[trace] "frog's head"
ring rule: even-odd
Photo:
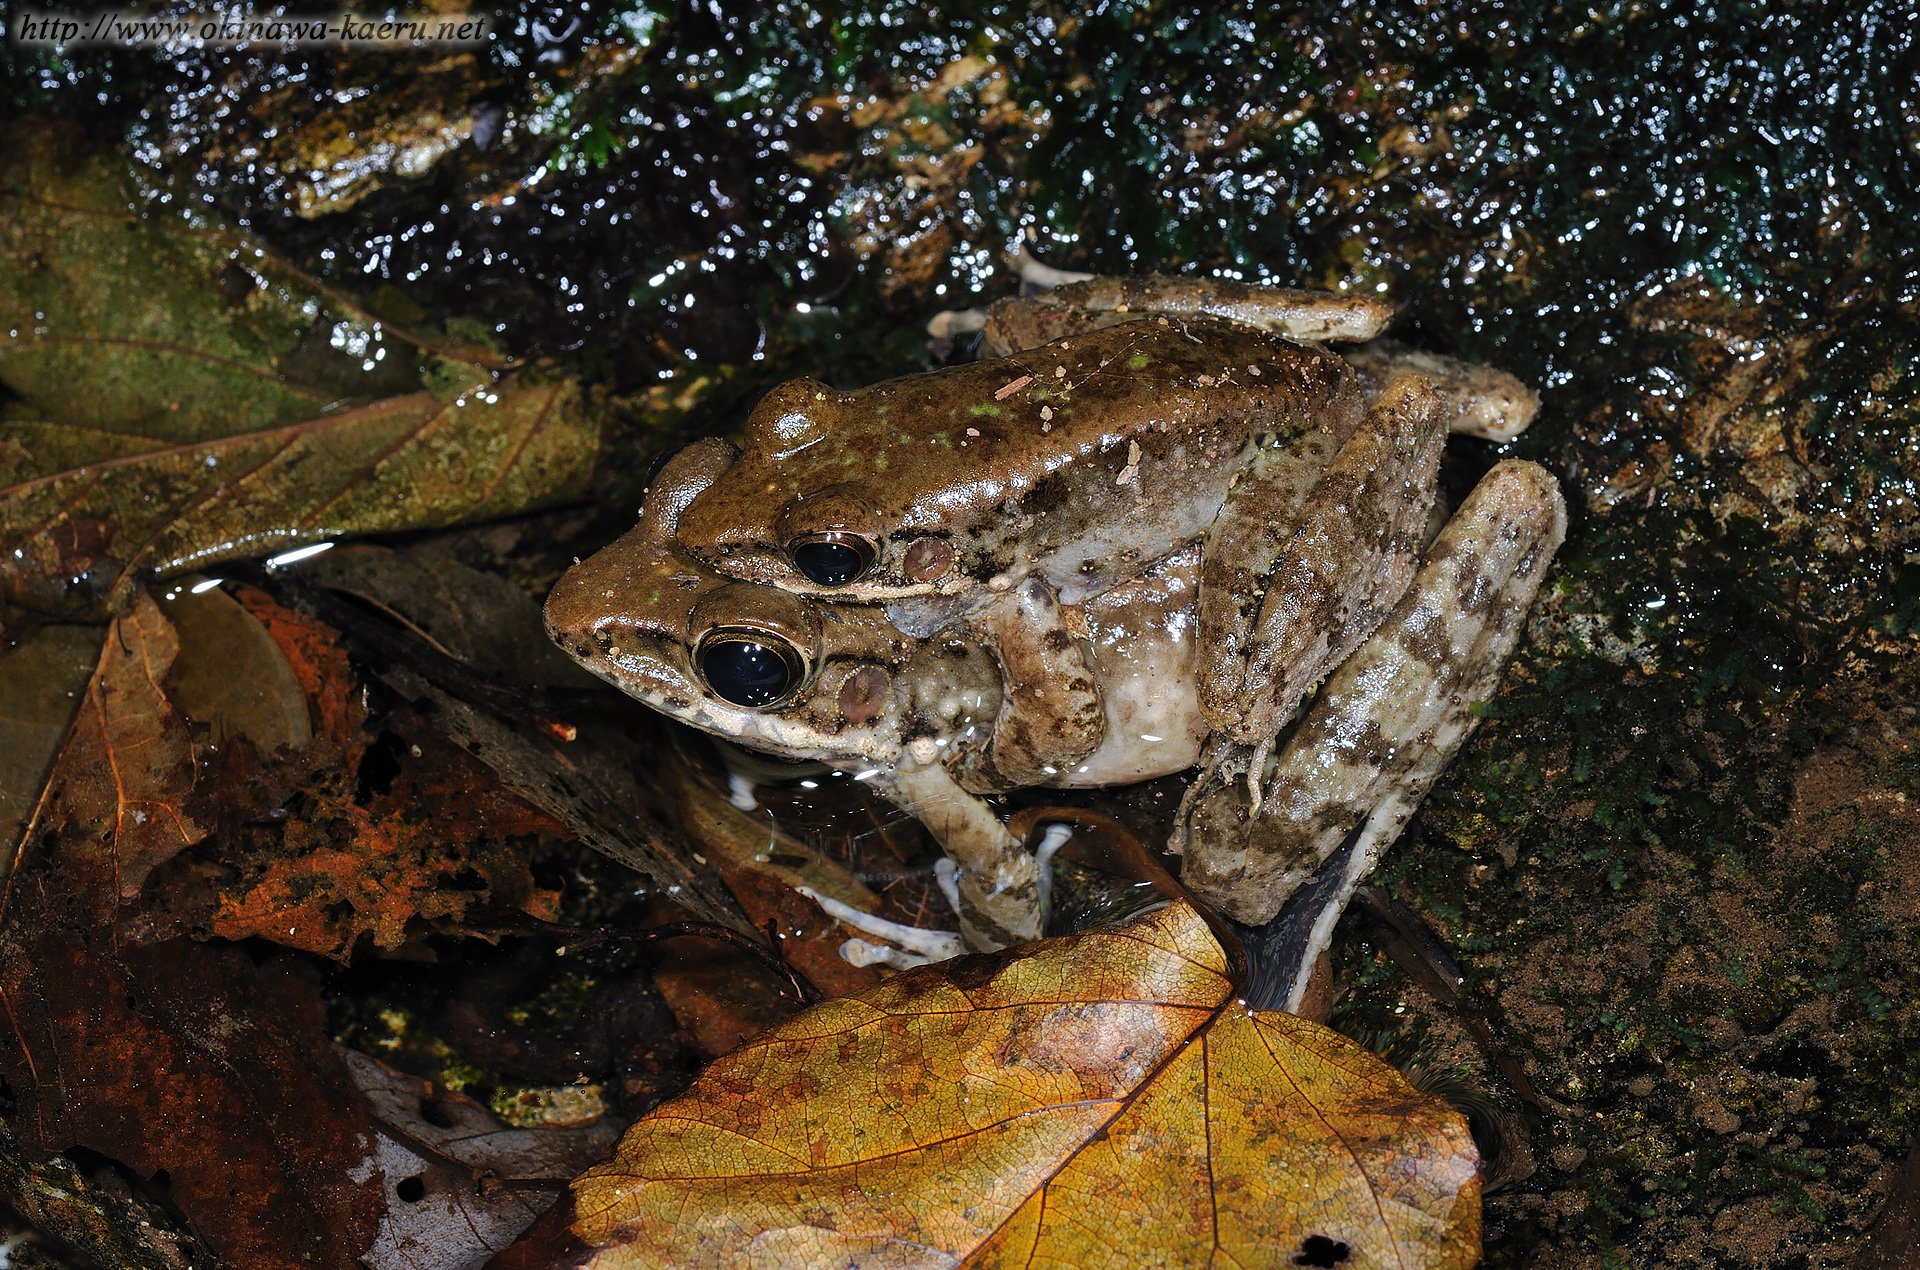
[[[675,528],[686,505],[732,464],[736,451],[723,440],[707,440],[681,450],[656,476],[637,528],[563,575],[546,602],[546,620],[552,638],[587,669],[661,712],[712,733],[785,757],[892,766],[903,748],[903,705],[895,684],[922,642],[900,634],[874,607],[824,605],[774,587],[725,577],[678,549]]]
[[[1143,370],[1108,371],[1108,364],[1134,351],[1103,333],[1034,354],[1051,372],[1040,376],[1013,362],[975,363],[909,376],[846,393],[806,378],[781,385],[762,398],[743,426],[743,449],[731,465],[685,507],[676,534],[683,549],[728,576],[836,601],[885,602],[932,594],[962,594],[1016,566],[1028,553],[1020,528],[1067,494],[1049,479],[1064,466],[1100,452],[1128,453],[1116,440],[1124,419],[1137,423],[1168,418],[1169,407],[1165,381]]]
[[[978,481],[953,484],[955,437],[971,443],[965,455],[991,473],[995,448],[980,429],[938,428],[928,435],[928,420],[946,416],[938,401],[945,393],[970,391],[957,380],[976,377],[947,371],[845,393],[807,378],[782,384],[763,397],[743,426],[745,450],[683,510],[677,533],[684,550],[731,577],[832,600],[866,602],[920,595],[969,581],[949,542],[950,526],[931,532],[913,525],[937,501],[951,523],[970,522],[969,508],[954,506]],[[976,500],[984,518],[1001,492],[996,486]]]

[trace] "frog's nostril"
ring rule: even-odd
[[[871,565],[877,554],[874,544],[858,536],[840,533],[812,535],[794,540],[788,544],[789,555],[797,569],[817,585],[837,587],[847,585],[862,576]]]

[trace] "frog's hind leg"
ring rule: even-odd
[[[1380,395],[1397,376],[1410,373],[1422,375],[1432,383],[1446,410],[1448,431],[1501,443],[1512,440],[1529,426],[1541,405],[1538,394],[1515,376],[1489,367],[1419,350],[1383,339],[1341,350],[1341,356],[1358,372],[1361,388],[1370,400]]]
[[[1154,318],[1213,318],[1266,330],[1299,342],[1363,341],[1375,338],[1393,318],[1394,306],[1379,297],[1261,286],[1223,280],[1160,276],[1084,278],[1037,295],[999,301],[979,317],[956,326],[956,315],[940,315],[941,335],[965,329],[983,329],[982,357],[1001,357],[1115,325]]]
[[[1405,375],[1386,388],[1302,499],[1293,471],[1263,471],[1257,454],[1219,513],[1204,544],[1198,614],[1202,663],[1198,680],[1199,702],[1215,732],[1242,746],[1262,747],[1291,719],[1311,689],[1370,633],[1412,579],[1430,508],[1445,436],[1442,404],[1425,379]]]
[[[1188,827],[1182,881],[1227,916],[1251,925],[1265,924],[1310,880],[1327,881],[1322,869],[1351,834],[1357,835],[1336,887],[1318,900],[1310,928],[1322,946],[1342,905],[1392,842],[1477,723],[1471,704],[1491,697],[1566,526],[1564,503],[1554,478],[1535,464],[1507,460],[1488,472],[1429,550],[1417,577],[1378,631],[1333,674],[1280,752],[1257,815],[1239,781],[1217,784],[1195,802]]]

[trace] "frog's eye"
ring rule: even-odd
[[[779,636],[763,630],[742,627],[714,629],[702,640],[695,653],[695,665],[715,695],[738,706],[757,708],[773,704],[787,695],[805,677],[805,660],[799,650]]]
[[[822,533],[799,537],[788,542],[788,553],[797,569],[817,585],[832,587],[844,586],[858,579],[869,569],[877,555],[877,547],[871,540],[857,535],[844,533]]]

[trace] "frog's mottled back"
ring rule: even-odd
[[[684,547],[731,577],[867,600],[964,591],[993,580],[1038,573],[1071,602],[1100,593],[1208,528],[1249,446],[1317,430],[1336,448],[1363,412],[1354,374],[1337,355],[1256,330],[1202,318],[1133,322],[1063,340],[1006,358],[909,377],[844,394],[806,379],[782,385],[761,402],[746,424],[746,448],[732,467],[685,510],[678,535]],[[836,560],[848,566],[852,582],[832,576]]]

